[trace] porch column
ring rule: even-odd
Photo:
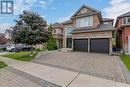
[[[65,35],[64,40],[64,48],[68,48],[67,47],[66,44],[67,46],[66,41],[67,37]]]
[[[110,50],[109,48],[109,54],[112,55],[112,47],[113,49],[112,42],[112,38],[109,38],[110,44],[109,42],[109,46]]]
[[[72,48],[71,46],[72,50],[74,50],[73,47],[73,37],[72,39]]]
[[[88,37],[88,53],[90,53],[90,37]]]

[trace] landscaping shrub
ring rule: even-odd
[[[37,51],[39,52],[43,50],[39,48],[38,48],[34,50]]]
[[[4,63],[5,62],[0,61],[0,68],[6,67],[8,65]]]
[[[0,51],[6,51],[6,48],[0,48]]]
[[[48,40],[47,45],[47,49],[50,50],[57,50],[57,47],[56,40],[52,37]]]

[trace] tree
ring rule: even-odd
[[[48,35],[49,35],[47,28],[46,30],[47,24],[47,22],[39,15],[33,12],[29,11],[22,11],[24,12],[20,15],[19,16],[19,20],[16,21],[16,25],[13,28],[12,40],[15,41],[13,42],[19,44],[20,43],[28,45],[31,45],[31,53],[33,56],[33,45],[40,44],[47,42],[47,41],[49,37]]]
[[[49,38],[47,42],[47,49],[50,50],[56,50],[57,48],[57,44],[55,39],[52,34],[53,28],[51,24],[50,24],[48,28],[49,34]]]

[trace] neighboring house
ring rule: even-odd
[[[1,33],[0,34],[0,45],[3,45],[7,43],[7,39],[5,38],[5,34]]]
[[[7,44],[6,46],[7,40],[5,37],[5,34],[1,33],[0,34],[0,49],[5,48],[6,48]]]
[[[68,21],[62,23],[64,26],[63,33],[64,31],[63,40],[63,47],[66,48],[71,48],[75,51],[91,52],[98,53],[107,53],[111,54],[112,52],[112,32],[115,32],[115,27],[114,29],[112,25],[113,23],[113,19],[106,18],[102,18],[102,16],[101,12],[95,9],[88,6],[83,5],[80,9],[78,9]]]
[[[13,30],[10,29],[6,29],[5,34],[5,38],[9,40],[11,40],[11,37]]]
[[[63,24],[58,23],[54,23],[56,24],[53,24],[53,29],[52,34],[56,41],[58,48],[62,48],[63,46]]]
[[[117,17],[116,24],[115,22],[116,34],[117,38],[116,43],[118,48],[120,48],[125,52],[123,53],[130,54],[130,12],[128,12],[126,13],[121,15]]]

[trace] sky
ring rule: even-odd
[[[76,11],[84,4],[101,11],[102,12],[102,16],[105,17],[117,19],[115,18],[120,15],[129,11],[130,11],[130,0],[15,0],[15,14],[13,16],[7,17],[0,16],[0,32],[4,33],[6,29],[9,29],[10,27],[15,25],[15,24],[14,20],[18,20],[18,15],[22,13],[23,10],[29,10],[39,14],[40,15],[49,23],[62,22],[68,20],[75,12]]]

